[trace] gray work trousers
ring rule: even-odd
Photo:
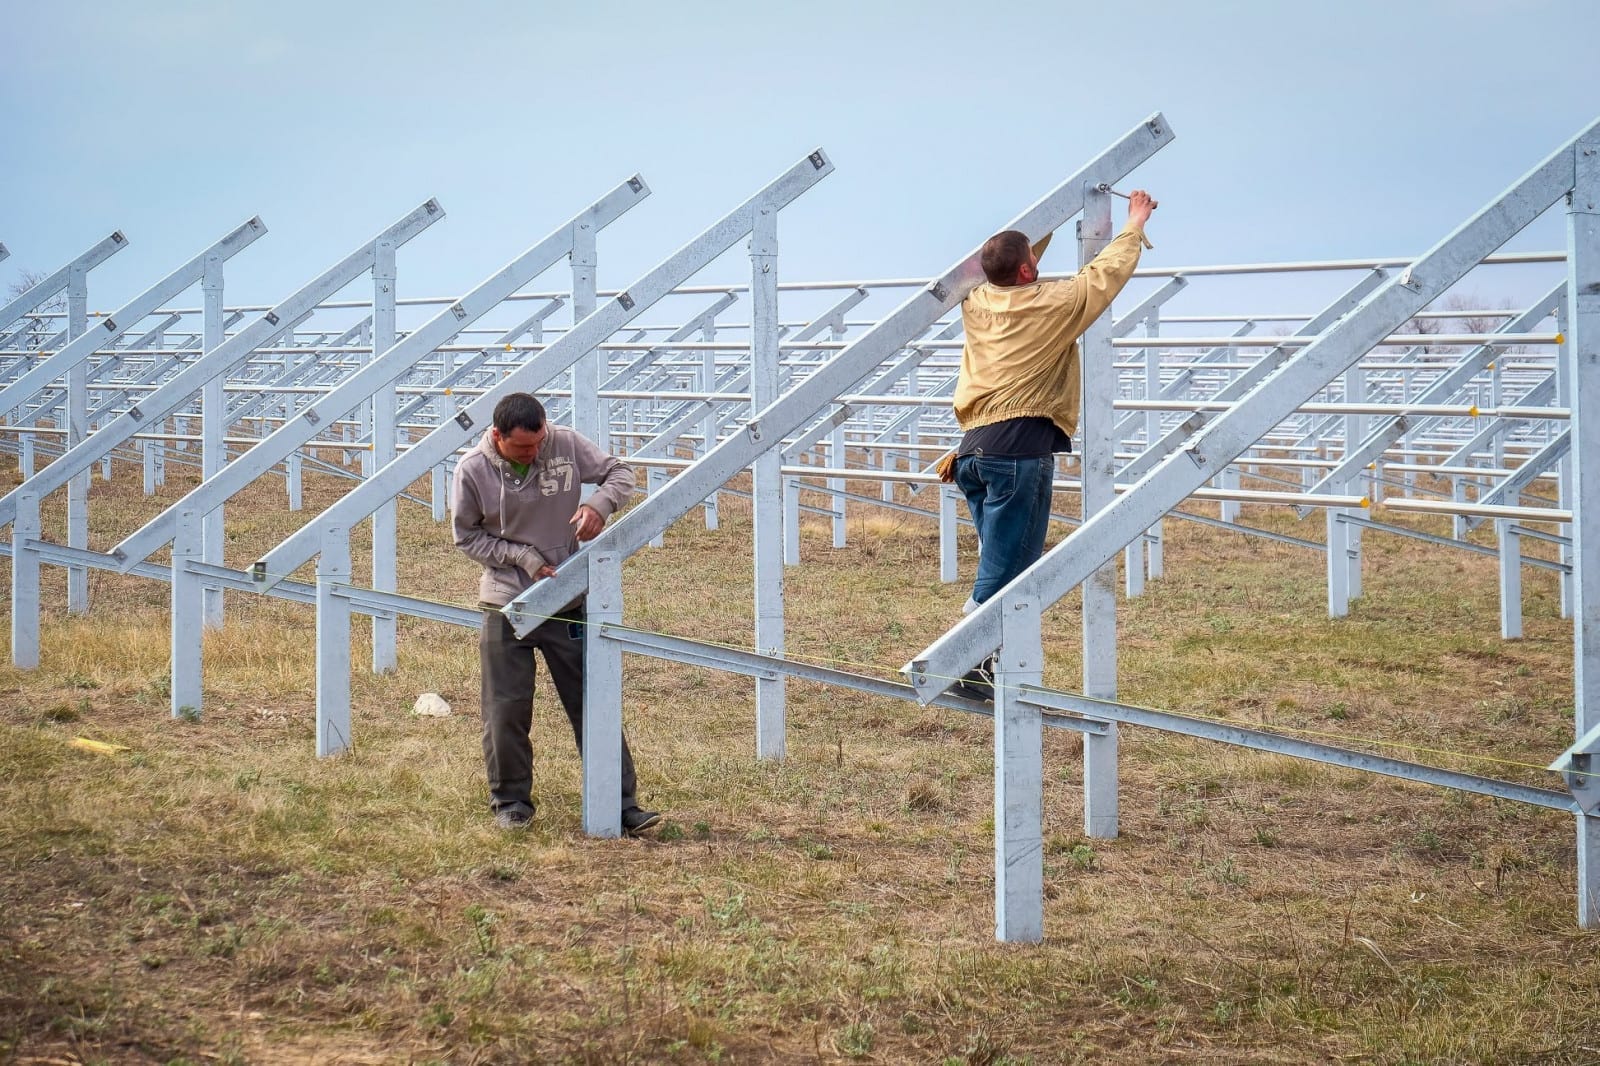
[[[548,620],[519,639],[509,621],[497,610],[486,610],[480,632],[482,742],[492,811],[517,810],[532,814],[532,753],[530,736],[535,679],[535,651],[540,652],[572,728],[580,753],[583,745],[583,673],[582,604],[562,612],[564,618]],[[622,743],[622,810],[637,806],[635,768],[625,736]]]

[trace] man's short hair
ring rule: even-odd
[[[518,392],[506,395],[497,404],[493,413],[493,426],[503,438],[520,428],[536,433],[545,425],[546,415],[542,403],[530,394]]]
[[[1030,260],[1031,243],[1025,234],[1016,230],[1007,230],[996,234],[987,240],[982,247],[980,258],[982,270],[990,284],[1005,286],[1017,285],[1019,269]]]

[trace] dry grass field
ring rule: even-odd
[[[1122,837],[1090,841],[1081,836],[1080,739],[1046,731],[1046,942],[1021,947],[994,942],[990,723],[953,711],[791,683],[787,760],[754,760],[752,682],[674,663],[628,657],[626,715],[647,801],[669,815],[653,839],[594,842],[578,830],[578,757],[548,690],[535,707],[537,820],[528,832],[497,832],[484,810],[474,634],[434,624],[403,623],[398,673],[354,677],[354,751],[332,761],[313,758],[312,609],[230,595],[227,626],[207,639],[204,713],[197,722],[169,717],[166,585],[92,574],[93,613],[65,615],[62,572],[48,567],[40,669],[0,671],[0,1059],[26,1063],[822,1062],[915,1063],[1600,1063],[1598,939],[1574,924],[1574,825],[1567,815],[1134,729],[1122,731]],[[1368,533],[1365,595],[1341,622],[1327,619],[1319,554],[1172,519],[1167,525],[1167,576],[1121,607],[1120,674],[1124,700],[1377,749],[1388,754],[1560,788],[1541,767],[1571,740],[1571,637],[1549,572],[1526,572],[1526,640],[1499,640],[1493,559]],[[834,551],[818,518],[804,529],[804,565],[787,573],[789,652],[886,677],[955,619],[974,565],[970,533],[963,538],[962,583],[940,584],[933,523],[864,507],[852,512],[849,548]],[[748,510],[730,498],[716,533],[692,515],[626,568],[627,624],[747,647],[752,636]],[[422,506],[402,507],[401,591],[462,604],[474,600],[474,571]],[[306,513],[287,513],[281,483],[263,482],[227,510],[228,563],[243,567],[342,489],[327,478],[308,481]],[[142,497],[132,468],[93,486],[94,547],[105,549],[192,484],[179,469],[156,498]],[[1076,602],[1046,614],[1047,684],[1072,689],[1080,665]],[[1248,522],[1320,540],[1322,521],[1247,508]],[[425,691],[444,694],[457,716],[414,718],[411,703]],[[70,746],[76,736],[126,746],[111,756]]]

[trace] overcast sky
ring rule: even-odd
[[[780,271],[785,280],[933,276],[1152,112],[1165,112],[1177,138],[1130,181],[1160,198],[1148,266],[1412,254],[1423,251],[1600,114],[1600,4],[1592,0],[1345,0],[1341,2],[917,3],[422,3],[8,0],[1,15],[4,166],[0,168],[0,280],[57,267],[116,228],[132,243],[91,275],[91,307],[114,307],[254,214],[270,231],[228,264],[227,302],[275,302],[431,195],[448,215],[399,254],[400,296],[455,294],[470,288],[625,177],[641,172],[654,194],[599,237],[600,285],[619,288],[818,146],[838,168],[780,216]],[[1256,297],[1194,286],[1181,310],[1238,309]],[[1558,210],[1523,235],[1517,248],[1560,248],[1564,236]],[[1534,283],[1508,277],[1487,283],[1514,293]],[[738,277],[738,261],[715,265],[714,281]],[[1046,267],[1071,266],[1069,249]]]

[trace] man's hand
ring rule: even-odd
[[[585,504],[578,507],[569,523],[574,527],[576,538],[581,542],[589,541],[596,537],[604,527],[605,519],[601,517],[597,511]]]
[[[1158,206],[1158,202],[1150,197],[1148,193],[1143,190],[1134,190],[1129,196],[1129,208],[1128,223],[1143,230],[1152,213]]]
[[[548,563],[539,567],[533,576],[533,580],[537,581],[555,576],[556,572],[556,568]]]

